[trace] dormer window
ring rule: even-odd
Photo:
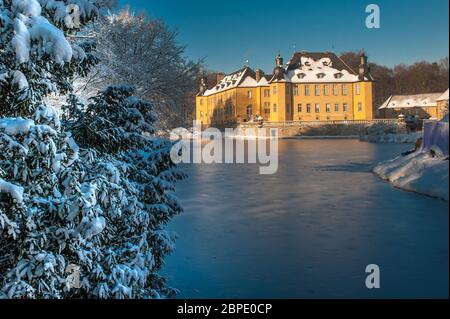
[[[323,61],[323,66],[329,66],[329,65],[328,61]]]
[[[339,73],[334,74],[334,77],[337,79],[339,79],[343,77],[343,73],[339,72]]]
[[[317,77],[318,79],[322,79],[326,76],[325,73],[321,73],[323,72],[319,73],[318,72]]]
[[[308,61],[307,60],[304,64],[307,66],[311,66],[311,63]]]
[[[302,79],[306,77],[306,74],[304,73],[301,73],[297,74],[297,77],[300,79]]]

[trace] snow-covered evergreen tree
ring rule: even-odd
[[[72,89],[72,80],[75,75],[85,75],[98,62],[96,56],[92,53],[94,48],[91,42],[69,43],[62,30],[58,29],[54,24],[63,25],[68,32],[73,32],[98,16],[99,12],[97,6],[87,0],[67,0],[63,1],[43,0],[0,0],[0,98],[2,102],[0,106],[0,113],[4,116],[29,116],[33,114],[36,106],[40,104],[45,96],[52,92],[67,93]]]
[[[65,120],[61,123],[55,110],[43,104],[44,97],[51,92],[70,92],[73,76],[87,71],[95,62],[92,44],[76,45],[68,41],[64,33],[72,33],[98,15],[98,7],[95,1],[79,0],[0,0],[0,235],[0,297],[13,298],[144,298],[167,296],[172,292],[157,273],[162,265],[164,256],[173,249],[174,236],[164,230],[164,225],[182,209],[172,194],[174,182],[183,176],[176,172],[169,158],[169,145],[151,136],[154,119],[149,104],[132,97],[132,89],[125,87],[110,88],[101,93],[85,108],[73,95],[69,100]],[[79,285],[73,285],[70,274],[74,269],[79,277]]]
[[[111,214],[110,219],[115,228],[107,231],[115,235],[109,244],[117,247],[115,254],[122,254],[120,260],[129,260],[128,264],[136,261],[127,259],[133,249],[133,259],[139,256],[139,265],[145,265],[146,255],[151,251],[151,284],[168,295],[172,292],[165,288],[164,279],[155,274],[163,264],[163,258],[174,249],[174,235],[164,230],[163,226],[175,215],[181,212],[182,208],[173,194],[175,181],[184,178],[184,174],[178,171],[170,159],[170,150],[172,143],[153,137],[155,118],[153,111],[153,105],[133,96],[134,88],[124,85],[110,87],[93,97],[88,105],[84,106],[72,95],[68,98],[68,103],[64,108],[64,120],[79,145],[87,149],[93,149],[103,155],[104,161],[108,166],[95,167],[92,171],[103,171],[115,188],[120,190],[114,203],[109,199],[105,202],[112,205],[108,210],[115,213]],[[152,290],[150,295],[154,297],[158,290]],[[148,290],[141,296],[149,296]],[[117,242],[117,238],[123,239]]]

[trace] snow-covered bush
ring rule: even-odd
[[[98,10],[95,5],[87,0],[67,0],[63,1],[45,0],[0,0],[0,102],[0,113],[4,116],[29,116],[33,114],[37,105],[41,102],[45,96],[53,92],[66,93],[71,90],[73,77],[77,75],[85,76],[98,61],[94,53],[94,47],[91,41],[71,43],[62,31],[54,25],[64,23],[68,32],[80,27],[98,16]],[[75,18],[78,23],[71,23]]]
[[[95,149],[108,163],[107,174],[123,195],[117,204],[108,208],[111,212],[120,211],[110,221],[119,228],[114,238],[124,238],[123,245],[124,260],[129,253],[127,246],[132,245],[135,253],[142,253],[141,260],[145,261],[145,253],[151,252],[152,283],[151,287],[158,287],[158,281],[163,289],[163,279],[155,275],[162,265],[164,256],[173,251],[175,236],[162,228],[173,216],[181,212],[182,208],[173,194],[175,182],[185,176],[176,169],[170,158],[170,150],[172,143],[153,137],[155,117],[152,105],[133,96],[134,89],[126,85],[109,87],[91,99],[91,103],[85,106],[72,95],[64,109],[64,118],[66,126],[70,128],[77,143],[84,148]],[[145,291],[139,297],[152,295]],[[110,245],[118,245],[113,239]],[[97,172],[95,167],[92,171]]]
[[[164,279],[157,274],[163,264],[163,257],[173,249],[174,236],[164,230],[164,225],[182,209],[172,193],[175,181],[182,177],[169,160],[169,144],[151,137],[154,118],[151,105],[132,97],[132,89],[125,87],[110,88],[101,93],[86,107],[73,96],[70,97],[64,120],[60,121],[56,111],[42,102],[48,93],[70,91],[73,76],[89,70],[95,59],[87,58],[92,52],[70,43],[57,26],[63,26],[64,32],[73,32],[99,12],[92,5],[96,1],[72,0],[61,1],[31,0],[0,0],[0,278],[0,298],[142,298],[163,297],[172,293]],[[72,281],[74,268],[80,281]],[[80,13],[79,19],[75,19],[74,13]]]
[[[153,110],[152,104],[137,98],[133,96],[134,92],[134,88],[124,85],[119,86],[112,86],[99,93],[94,97],[90,99],[90,103],[85,107],[73,95],[69,97],[68,105],[63,106],[64,114],[64,118],[67,119],[67,124],[81,146],[95,148],[101,152],[114,153],[134,148],[140,148],[145,146],[148,142],[150,135],[154,133],[154,129],[153,125],[156,120]]]
[[[417,139],[422,137],[422,132],[407,132],[404,124],[400,123],[389,123],[379,122],[370,125],[367,129],[367,134],[360,136],[360,140],[375,143],[415,143]]]
[[[368,135],[373,136],[377,136],[387,134],[393,134],[397,133],[398,129],[398,124],[396,123],[389,123],[379,122],[373,124],[369,126],[368,131]]]

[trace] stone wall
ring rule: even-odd
[[[264,123],[263,128],[267,130],[266,135],[270,136],[270,128],[277,128],[278,130],[279,137],[292,137],[296,136],[315,137],[325,136],[330,137],[342,137],[367,135],[370,130],[377,130],[395,134],[400,133],[406,133],[406,124],[395,121],[378,121],[359,121],[325,122],[304,122],[282,123]],[[258,126],[259,125],[246,123],[238,126],[239,130],[239,135],[246,136],[252,136]]]

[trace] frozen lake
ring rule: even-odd
[[[410,148],[410,145],[386,144],[372,144],[351,140],[281,140],[279,146],[279,169],[276,175],[258,175],[258,165],[184,165],[189,178],[178,184],[177,193],[186,211],[169,225],[169,229],[178,232],[177,251],[168,258],[164,271],[173,286],[181,291],[179,298],[365,298],[448,297],[449,269],[449,203],[395,189],[370,173],[370,169],[379,161],[391,158]],[[365,269],[368,264],[378,264],[381,269],[381,290],[368,290],[365,286]]]

